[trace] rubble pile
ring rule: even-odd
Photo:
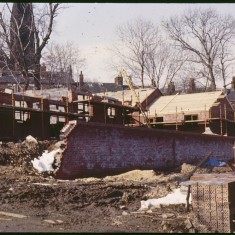
[[[47,140],[43,141],[38,141],[33,138],[34,137],[29,136],[27,137],[26,137],[25,141],[17,143],[10,142],[6,143],[2,142],[0,144],[0,165],[5,166],[10,166],[16,168],[20,168],[25,171],[24,172],[24,173],[35,172],[31,161],[35,158],[37,158],[42,155],[43,151],[46,149],[50,148],[50,146],[54,146],[57,142],[55,140],[51,141]]]

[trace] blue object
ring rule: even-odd
[[[209,160],[205,163],[203,165],[204,167],[211,166],[215,166],[222,167],[226,166],[226,163],[224,162],[219,161],[212,159]]]

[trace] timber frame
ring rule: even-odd
[[[0,132],[0,141],[16,141],[24,139],[27,135],[31,135],[39,139],[59,139],[60,131],[70,120],[78,120],[88,122],[96,122],[108,124],[131,125],[135,122],[132,119],[132,113],[138,111],[138,109],[133,107],[123,105],[117,102],[116,103],[103,100],[99,97],[93,96],[89,94],[72,94],[72,101],[67,97],[63,97],[59,100],[48,99],[43,97],[36,97],[26,96],[23,94],[16,94],[0,93],[0,121],[1,125]]]

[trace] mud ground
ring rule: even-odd
[[[61,180],[55,179],[51,174],[39,174],[32,166],[31,160],[35,157],[41,156],[42,150],[49,148],[53,142],[45,141],[34,145],[23,143],[0,143],[0,232],[119,232],[123,233],[128,232],[169,232],[180,233],[199,232],[193,223],[192,208],[187,211],[184,204],[180,205],[167,206],[156,209],[144,211],[139,211],[141,204],[141,200],[145,200],[153,198],[157,198],[165,196],[174,189],[178,187],[183,175],[195,167],[190,165],[184,164],[173,172],[167,172],[141,171],[137,170],[114,176],[109,176],[102,178],[87,178],[71,180]],[[228,166],[222,169],[213,169],[212,172],[224,171],[232,171]],[[201,169],[202,173],[206,169]]]

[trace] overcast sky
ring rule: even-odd
[[[109,69],[107,63],[110,57],[110,53],[107,49],[115,39],[115,32],[116,26],[121,25],[140,17],[150,20],[155,23],[160,24],[162,19],[181,13],[186,9],[190,7],[213,7],[220,13],[233,15],[235,11],[235,3],[203,4],[199,4],[195,3],[191,4],[179,3],[180,4],[166,3],[103,3],[71,3],[65,5],[69,7],[63,10],[56,19],[56,23],[51,40],[58,43],[65,43],[68,41],[73,41],[79,48],[83,57],[86,58],[86,69],[83,70],[84,78],[92,81],[107,82],[114,82],[114,77],[118,75]]]

